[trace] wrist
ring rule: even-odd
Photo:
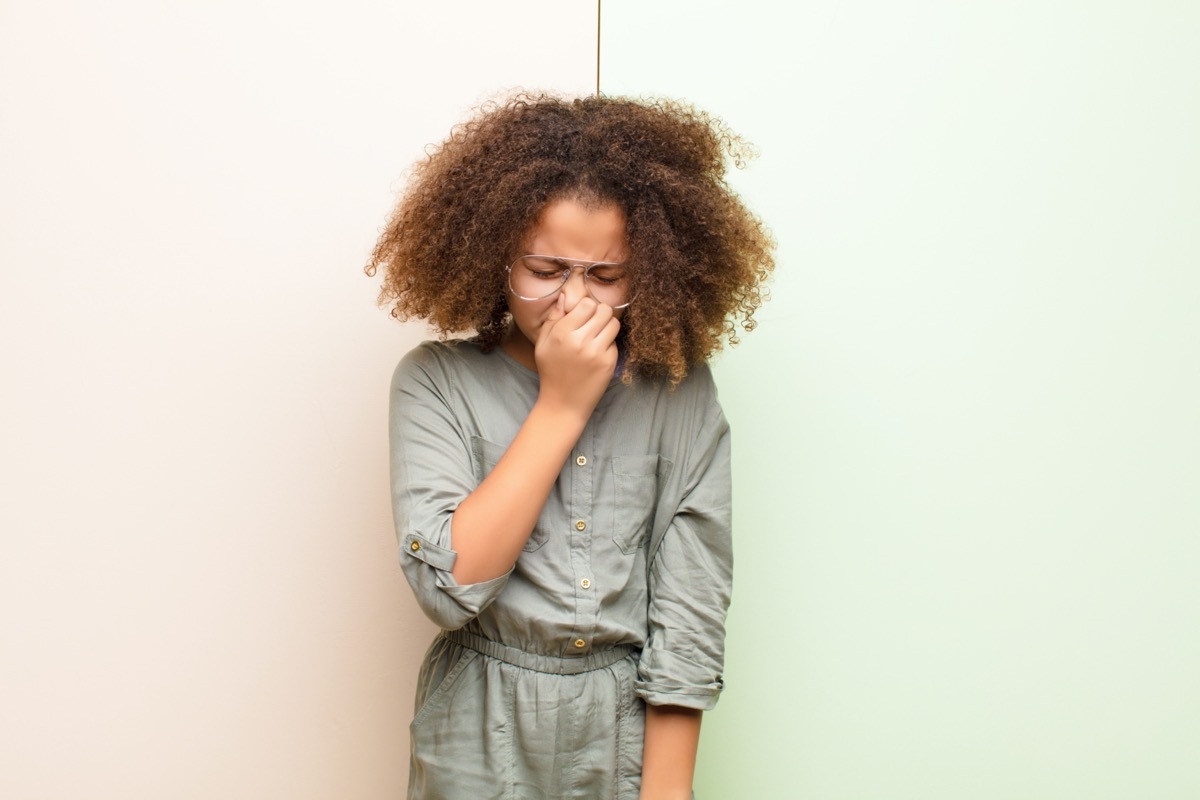
[[[541,391],[529,415],[529,419],[534,419],[561,430],[573,432],[572,444],[576,441],[586,425],[594,406],[583,408],[577,403],[572,403],[551,393]]]
[[[690,788],[686,789],[664,790],[642,789],[639,795],[639,800],[690,800],[693,796],[693,791]]]

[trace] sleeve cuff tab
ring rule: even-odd
[[[452,570],[457,556],[456,551],[434,544],[424,537],[411,533],[404,536],[401,545],[401,553],[425,562],[436,569],[448,572]]]

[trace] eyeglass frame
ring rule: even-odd
[[[584,269],[584,285],[590,297],[597,302],[602,302],[592,294],[589,281],[590,277],[590,270],[598,266],[624,266],[626,262],[615,262],[593,261],[538,254],[526,254],[518,257],[506,268],[507,282],[509,291],[517,298],[530,302],[534,302],[547,299],[554,296],[564,288],[576,269]],[[559,286],[547,294],[540,297],[529,297],[517,293],[512,284],[512,268],[525,258],[539,258],[552,260],[566,264],[562,270],[562,278]],[[634,298],[630,297],[625,303],[610,307],[616,310],[623,309],[629,306]]]

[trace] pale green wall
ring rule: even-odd
[[[1200,5],[1190,3],[1034,2],[738,2],[603,0],[602,82],[605,93],[679,95],[717,113],[759,145],[764,155],[732,180],[779,236],[779,272],[760,327],[718,364],[722,397],[735,431],[737,580],[729,634],[728,691],[706,722],[697,792],[701,798],[802,798],[806,800],[1193,800],[1200,796],[1200,202]]]

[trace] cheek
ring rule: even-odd
[[[524,330],[535,330],[539,328],[548,314],[553,304],[549,302],[532,302],[518,301],[509,303],[509,311],[517,325]]]

